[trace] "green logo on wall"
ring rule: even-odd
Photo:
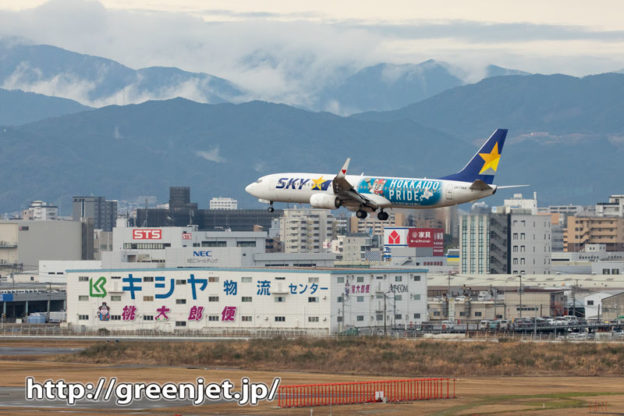
[[[90,279],[89,283],[90,297],[105,297],[107,294],[105,287],[107,280],[104,276],[100,276],[94,283],[94,279]]]

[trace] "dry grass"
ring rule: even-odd
[[[183,366],[219,368],[238,368],[252,370],[290,370],[369,375],[408,376],[519,376],[523,375],[576,376],[621,376],[624,372],[624,344],[580,343],[533,343],[511,342],[499,343],[483,342],[423,341],[360,337],[334,339],[313,338],[285,339],[260,339],[248,341],[228,341],[205,343],[181,342],[126,342],[99,344],[91,346],[79,354],[64,356],[58,359],[75,362]]]

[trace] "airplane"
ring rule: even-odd
[[[277,173],[261,177],[246,187],[245,191],[258,198],[260,202],[269,204],[269,212],[274,212],[273,203],[278,202],[310,204],[313,208],[334,209],[344,207],[355,212],[358,218],[363,219],[367,217],[368,213],[377,212],[377,219],[384,221],[388,219],[390,215],[384,210],[393,208],[426,209],[450,206],[477,200],[495,194],[498,189],[528,186],[523,185],[498,186],[493,184],[494,175],[497,171],[508,129],[496,129],[463,169],[456,173],[436,179],[346,175],[351,158],[347,158],[337,175],[309,173]]]

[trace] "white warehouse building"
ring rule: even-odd
[[[250,334],[264,331],[318,335],[330,335],[352,328],[367,328],[373,331],[383,329],[384,325],[402,328],[427,320],[427,286],[425,269],[253,268],[193,268],[159,269],[146,268],[142,269],[105,269],[69,270],[67,274],[67,320],[69,327],[76,331],[142,331],[149,330],[166,332],[195,331],[204,334]]]

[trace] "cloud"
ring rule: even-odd
[[[7,76],[2,84],[2,88],[7,89],[20,89],[26,91],[33,92],[50,96],[57,96],[72,99],[84,103],[89,101],[88,96],[89,92],[97,86],[97,82],[91,82],[83,79],[77,78],[70,74],[58,74],[46,79],[39,68],[32,68],[26,63],[20,63],[14,72]]]
[[[249,92],[237,100],[258,99],[304,106],[314,102],[317,93],[365,66],[381,62],[398,63],[417,63],[433,58],[467,68],[466,79],[473,81],[483,75],[482,68],[489,64],[542,73],[561,72],[577,75],[615,70],[624,67],[624,30],[596,30],[588,26],[515,22],[507,23],[464,20],[403,20],[396,22],[378,19],[359,20],[330,17],[317,12],[278,13],[274,11],[247,11],[196,9],[178,12],[114,9],[104,7],[100,2],[89,0],[52,0],[36,8],[17,11],[0,11],[0,36],[17,36],[79,52],[113,59],[132,68],[155,66],[173,66],[189,71],[211,74],[230,80]],[[40,93],[55,92],[91,105],[122,104],[154,98],[164,99],[177,96],[205,102],[204,86],[200,80],[187,81],[150,94],[133,84],[104,96],[92,98],[88,85],[66,75],[54,80],[38,80],[29,88]],[[14,78],[14,85],[27,85],[23,78]],[[398,74],[384,74],[392,78]]]
[[[115,126],[113,133],[113,135],[114,139],[119,140],[123,139],[124,137],[120,132],[120,130],[118,126]]]
[[[195,154],[200,157],[208,161],[214,162],[217,163],[222,163],[226,162],[226,159],[222,157],[219,153],[220,153],[219,148],[220,147],[216,146],[210,150],[206,151],[196,151]]]
[[[354,21],[341,23],[346,27],[357,28],[382,35],[402,39],[441,39],[445,38],[478,43],[501,43],[514,42],[521,43],[539,41],[591,40],[605,42],[624,42],[624,30],[597,30],[576,25],[561,25],[526,23],[522,22],[514,23],[492,23],[458,20],[450,20],[448,21],[416,21],[411,24],[404,23],[389,25],[384,23],[372,25],[368,23]]]

